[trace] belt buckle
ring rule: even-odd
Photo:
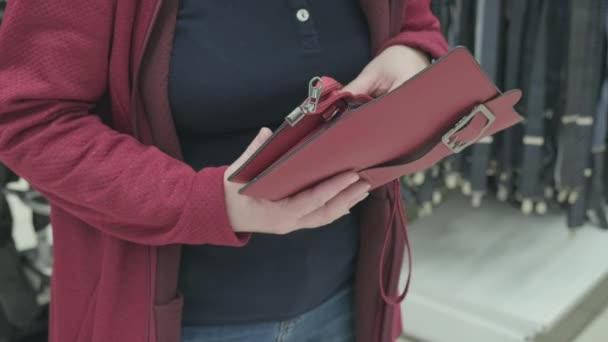
[[[451,129],[442,137],[442,142],[454,153],[458,153],[474,143],[481,138],[483,134],[491,125],[495,121],[495,116],[484,103],[476,106]],[[475,138],[474,138],[469,141],[464,142],[454,138],[453,135],[455,134],[467,126],[479,112],[487,118],[487,122]]]

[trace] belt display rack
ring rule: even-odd
[[[521,88],[524,96],[517,109],[525,118],[524,124],[479,142],[463,153],[443,161],[441,166],[403,179],[405,199],[412,207],[407,210],[426,217],[441,202],[446,190],[460,188],[464,194],[469,196],[473,207],[483,206],[482,199],[490,195],[519,206],[524,215],[542,215],[551,210],[562,210],[566,214],[568,228],[581,228],[587,221],[608,230],[605,208],[607,192],[604,185],[606,176],[606,132],[608,104],[608,82],[606,78],[607,0],[537,0],[533,1],[519,0],[432,0],[432,10],[441,22],[443,32],[453,46],[464,45],[472,51],[488,75],[503,89]]]
[[[516,109],[525,118],[524,122],[443,161],[439,168],[402,179],[409,201],[405,201],[409,216],[427,216],[411,225],[410,237],[414,268],[410,291],[402,307],[405,334],[416,340],[439,342],[465,341],[476,342],[573,341],[588,321],[579,319],[592,305],[605,306],[604,302],[588,300],[593,289],[605,287],[608,271],[607,234],[599,229],[579,229],[585,227],[608,229],[606,211],[608,168],[605,164],[608,117],[608,62],[606,50],[608,31],[608,0],[432,0],[432,10],[440,20],[442,31],[452,46],[464,45],[471,50],[484,69],[501,89],[522,88],[523,96]],[[421,193],[433,193],[433,201],[422,201]]]

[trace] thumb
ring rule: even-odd
[[[368,95],[373,95],[376,90],[376,81],[373,73],[368,70],[364,69],[357,77],[342,89],[342,91],[351,93],[357,95],[363,94]]]
[[[272,136],[272,132],[268,127],[263,127],[249,145],[239,158],[230,166],[230,171],[238,169],[241,166]]]

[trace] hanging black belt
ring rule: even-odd
[[[544,163],[542,173],[542,178],[545,191],[545,197],[549,200],[554,198],[555,187],[554,172],[556,166],[558,139],[558,135],[561,119],[563,115],[565,106],[565,98],[564,93],[566,56],[568,54],[569,12],[569,0],[555,0],[548,1],[547,28],[549,33],[546,40],[547,48],[546,93],[544,155]]]
[[[440,204],[435,199],[441,199],[437,194],[441,194],[442,182],[438,181],[438,173],[431,170],[425,170],[409,176],[404,177],[402,184],[411,185],[411,190],[403,196],[405,201],[413,201],[418,209],[416,214],[421,217],[430,215],[432,212],[433,204]],[[451,46],[455,46],[459,44],[453,38],[456,37],[459,30],[454,24],[459,22],[455,17],[459,13],[455,11],[456,5],[456,1],[450,0],[432,0],[430,7],[432,12],[439,20],[441,24],[441,31],[444,36],[449,37],[451,36],[453,40],[447,39]],[[433,168],[435,171],[439,168]]]
[[[499,59],[502,23],[502,1],[498,0],[478,0],[476,11],[476,23],[475,46],[474,51],[476,58],[488,76],[496,83],[498,77]],[[491,149],[493,141],[493,137],[489,136],[473,145],[470,154],[471,166],[469,176],[469,180],[471,187],[472,203],[473,207],[479,207],[488,187],[488,173]]]
[[[448,15],[449,20],[445,35],[448,42],[450,46],[454,46],[459,43],[459,38],[461,22],[462,4],[462,0],[453,0],[451,1],[447,1]]]
[[[417,173],[409,177],[410,182],[416,190],[413,194],[419,209],[418,216],[429,216],[432,212],[433,204],[439,204],[441,197],[441,190],[443,185],[439,178],[439,167],[432,167],[434,168]],[[459,28],[456,26],[458,22],[456,7],[456,2],[452,0],[431,0],[431,10],[441,23],[441,31],[444,36],[448,38],[448,41],[451,46],[455,46],[459,44],[455,41]]]
[[[447,37],[448,31],[451,24],[450,3],[453,0],[432,0],[430,5],[432,13],[438,18],[441,24],[441,31],[443,35]]]
[[[604,191],[605,187],[604,177],[604,173],[606,150],[606,130],[608,110],[608,79],[603,82],[600,102],[599,100],[594,127],[592,146],[592,153],[591,164],[592,174],[589,186],[588,208],[588,212],[592,220],[596,222],[602,229],[608,229],[608,222],[605,210],[605,204],[606,200]]]
[[[592,154],[591,163],[592,175],[589,184],[588,211],[591,220],[595,222],[603,229],[608,229],[608,221],[605,210],[606,197],[605,196],[605,180],[604,182],[606,155],[606,145],[608,118],[608,56],[607,54],[604,69],[604,79],[598,103],[593,130],[592,143]],[[605,8],[605,15],[604,28],[605,32],[606,42],[608,42],[608,0],[604,0]]]
[[[525,29],[525,20],[528,1],[524,0],[510,0],[508,4],[506,16],[508,21],[505,64],[504,69],[504,87],[509,89],[520,86],[520,74],[521,54]],[[510,194],[513,190],[513,178],[515,167],[515,153],[518,142],[516,129],[509,129],[499,135],[498,168],[498,198],[504,201],[508,199]],[[521,113],[521,105],[516,108]]]
[[[451,6],[451,24],[448,33],[448,37],[450,45],[462,45],[467,47],[470,51],[474,51],[475,37],[475,21],[476,9],[474,1],[464,0],[455,0],[450,2]],[[461,153],[450,156],[444,160],[443,164],[444,182],[448,189],[453,189],[461,185],[461,181],[467,173],[468,168],[466,160],[470,152],[470,148]],[[470,194],[470,183],[465,183],[463,191],[466,192],[467,185]]]
[[[558,156],[556,168],[556,182],[559,192],[558,199],[568,203],[568,226],[572,228],[582,226],[586,219],[586,189],[587,178],[591,177],[590,160],[591,139],[601,76],[597,69],[602,65],[603,47],[603,14],[604,0],[571,0],[570,7],[569,49],[567,71],[565,114],[561,118],[561,125],[558,146]]]
[[[544,141],[544,121],[546,81],[546,65],[547,7],[547,1],[538,0],[529,2],[526,17],[526,35],[524,39],[524,45],[521,68],[521,83],[522,89],[527,95],[522,106],[522,112],[526,119],[523,130],[521,163],[518,181],[518,191],[522,201],[522,211],[526,214],[530,214],[536,205],[538,214],[546,212],[546,205],[541,180],[542,172],[542,160]]]

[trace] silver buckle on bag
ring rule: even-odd
[[[442,142],[454,153],[458,153],[460,152],[480,139],[485,132],[492,124],[495,120],[495,116],[488,108],[485,104],[480,104],[473,108],[471,112],[464,117],[451,129],[442,137]],[[483,114],[487,120],[487,122],[477,135],[477,136],[469,141],[461,141],[452,136],[464,128],[473,120],[473,118],[479,113]]]

